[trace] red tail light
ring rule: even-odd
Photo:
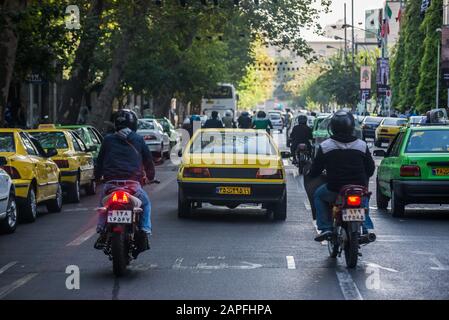
[[[2,167],[1,167],[4,171],[8,173],[12,180],[13,179],[20,179],[21,177],[18,171],[15,167],[9,166],[4,166]]]
[[[157,140],[157,137],[153,135],[146,135],[142,138],[146,141],[155,140]]]
[[[349,195],[351,196],[347,196],[347,205],[350,206],[356,207],[361,205],[361,197],[357,195]]]
[[[258,170],[256,177],[258,179],[283,179],[283,175],[282,170],[278,169],[276,169],[262,168]]]
[[[192,167],[190,168],[185,168],[183,174],[184,177],[189,178],[211,178],[210,173],[208,168],[202,168]]]
[[[420,167],[418,166],[409,165],[405,165],[400,167],[400,176],[403,177],[419,177],[421,176]]]
[[[69,161],[67,160],[54,160],[54,161],[60,169],[61,168],[69,168]]]
[[[118,191],[113,193],[110,199],[111,203],[121,203],[125,204],[129,203],[129,196],[126,192],[120,191]]]

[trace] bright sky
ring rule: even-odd
[[[347,5],[347,20],[348,24],[351,24],[351,0],[333,0],[331,6],[330,5],[331,12],[325,15],[322,15],[319,21],[324,28],[328,24],[332,24],[339,20],[344,18],[344,3],[348,4]],[[360,26],[357,24],[361,21],[364,25],[365,15],[365,10],[370,9],[382,8],[384,4],[385,0],[354,0],[354,22],[356,26]],[[306,31],[305,36],[307,40],[318,40],[319,36],[314,35],[311,31]]]

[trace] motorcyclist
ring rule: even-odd
[[[308,117],[304,115],[297,116],[297,123],[294,127],[290,135],[291,146],[290,144],[291,152],[293,156],[293,164],[297,163],[297,157],[296,150],[299,144],[306,144],[307,148],[310,153],[311,149],[311,145],[310,141],[313,139],[312,133],[312,129],[307,126]]]
[[[363,140],[358,139],[354,136],[355,120],[352,114],[348,112],[340,110],[334,114],[331,120],[330,125],[332,136],[320,144],[309,175],[312,177],[318,177],[325,168],[327,176],[327,183],[316,189],[313,196],[313,200],[316,210],[317,227],[322,232],[314,239],[320,242],[327,239],[332,233],[332,227],[330,205],[335,202],[341,188],[346,185],[354,184],[368,187],[370,177],[374,174],[375,168],[375,164],[367,145]],[[364,233],[373,233],[374,226],[368,212],[366,212],[366,217],[362,226]]]
[[[259,111],[257,114],[256,118],[253,120],[252,124],[252,128],[255,129],[262,130],[262,129],[267,131],[269,134],[273,127],[273,126],[271,122],[267,117],[266,113],[263,111]]]
[[[133,195],[142,201],[143,217],[141,221],[140,229],[136,236],[136,242],[140,252],[149,249],[149,237],[152,231],[151,220],[151,203],[147,194],[144,190],[141,185],[153,180],[155,175],[155,169],[151,153],[145,143],[144,139],[136,133],[138,120],[136,115],[133,111],[126,109],[121,109],[114,116],[115,133],[107,135],[104,139],[100,148],[95,169],[95,177],[97,181],[103,177],[104,185],[102,193],[100,198],[100,202],[112,189],[116,188],[114,182],[121,181],[126,181],[127,188],[131,189]],[[105,216],[100,215],[98,220],[97,231],[100,235],[95,245],[95,249],[103,249],[106,243],[106,235],[105,230],[106,220]]]
[[[242,129],[247,129],[251,128],[252,122],[252,120],[248,112],[247,111],[243,111],[245,112],[242,112],[237,121],[238,123],[238,127]]]
[[[232,112],[228,111],[226,111],[225,115],[222,120],[223,123],[225,128],[236,128],[236,124],[234,120]]]
[[[211,116],[211,118],[206,121],[203,127],[203,128],[207,129],[209,129],[224,128],[223,123],[218,117],[218,112],[216,111],[212,111]]]

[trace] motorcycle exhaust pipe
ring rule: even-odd
[[[369,242],[374,242],[376,239],[377,238],[375,234],[374,233],[370,233],[369,232],[368,237]]]
[[[376,239],[376,235],[373,233],[369,233],[371,234],[367,234],[360,236],[359,243],[362,244],[367,244],[375,241]]]

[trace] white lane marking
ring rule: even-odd
[[[245,270],[256,269],[264,266],[260,264],[243,261],[242,260],[240,265],[229,265],[226,263],[220,263],[216,265],[213,265],[205,263],[199,263],[194,266],[182,266],[182,261],[183,263],[184,258],[177,258],[171,269],[180,270],[217,270],[230,269]]]
[[[17,261],[12,261],[14,262],[11,262],[7,264],[1,268],[0,269],[0,275],[6,271],[17,263]]]
[[[379,269],[385,270],[391,272],[396,273],[400,272],[392,268],[384,267],[375,263],[367,262],[364,263],[368,266],[369,266]]]
[[[308,200],[306,200],[308,199],[304,200],[304,205],[306,209],[310,211],[311,210],[311,206]]]
[[[93,228],[88,229],[75,239],[66,245],[67,246],[78,246],[92,237],[96,232],[96,227],[91,227]]]
[[[39,273],[31,273],[17,280],[11,284],[0,288],[0,299],[2,299],[16,289],[24,285],[36,276]]]
[[[344,268],[340,266],[338,266],[336,272],[337,278],[342,292],[345,299],[346,300],[363,300],[363,298],[358,288],[348,271]]]
[[[65,213],[70,212],[80,212],[91,211],[95,211],[95,208],[74,208],[72,209],[64,209],[64,211]]]
[[[286,256],[287,264],[287,268],[290,269],[296,269],[296,266],[295,261],[293,256]]]
[[[443,271],[449,271],[449,266],[447,266],[441,263],[436,257],[433,257],[429,259],[438,267],[433,267],[429,268],[432,270]]]

